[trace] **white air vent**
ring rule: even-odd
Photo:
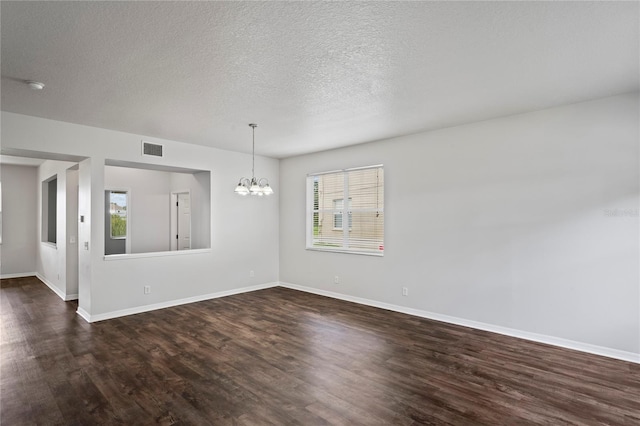
[[[163,157],[164,155],[163,149],[163,145],[159,144],[149,143],[151,142],[142,141],[142,155],[146,156]]]

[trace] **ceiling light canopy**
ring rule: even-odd
[[[252,128],[253,135],[252,156],[252,178],[250,179],[243,177],[240,180],[234,192],[242,196],[251,195],[263,196],[275,193],[269,184],[268,179],[264,178],[257,179],[255,176],[255,129],[257,124],[252,123],[248,125]]]
[[[30,88],[34,90],[41,90],[45,87],[44,83],[39,82],[30,80],[25,81],[25,82],[29,87]]]

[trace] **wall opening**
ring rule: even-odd
[[[211,248],[211,172],[207,171],[136,163],[126,163],[119,161],[105,160],[105,256],[113,255],[153,253],[205,249]]]
[[[57,175],[55,175],[42,182],[42,241],[54,244],[57,244]]]

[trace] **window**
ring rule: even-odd
[[[56,244],[57,242],[57,174],[47,180],[42,182],[42,218],[41,241]]]
[[[128,214],[127,207],[128,203],[126,191],[109,191],[109,204],[110,226],[110,239],[126,239],[127,235],[127,230]]]
[[[384,179],[383,166],[374,166],[308,175],[307,182],[308,225],[307,236],[307,248],[312,249],[363,254],[384,255]],[[344,199],[348,200],[346,207]],[[347,226],[345,226],[345,215]]]

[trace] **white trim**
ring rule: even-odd
[[[179,244],[177,239],[173,238],[173,234],[177,236],[178,232],[179,217],[178,216],[178,209],[173,207],[177,207],[178,199],[179,195],[185,193],[189,195],[189,208],[191,211],[192,204],[191,191],[189,188],[184,190],[179,190],[171,191],[170,198],[170,237],[169,235],[170,243],[170,251],[179,251],[178,248]],[[189,241],[191,247],[192,243],[192,231],[191,220],[190,218]]]
[[[279,282],[268,283],[213,293],[174,300],[148,305],[136,307],[93,315],[90,314],[84,310],[78,309],[77,313],[89,323],[111,319],[119,317],[142,313],[175,306],[203,301],[232,295],[260,290],[278,286]]]
[[[88,312],[82,308],[78,307],[76,313],[87,322],[91,322],[90,319],[90,314],[88,314]]]
[[[196,249],[176,251],[153,252],[143,253],[123,254],[105,255],[104,258],[105,261],[123,260],[139,258],[157,257],[172,256],[187,255],[209,253],[213,252],[211,248],[205,249]]]
[[[64,301],[78,300],[79,296],[77,293],[73,294],[66,294],[43,276],[38,273],[33,273],[33,275],[29,275],[30,277],[34,275],[48,287],[57,295]]]
[[[310,251],[314,251],[334,253],[343,253],[350,254],[371,256],[384,257],[384,251],[358,251],[340,248],[335,248],[326,247],[328,248],[312,247],[307,247],[306,250]]]
[[[384,165],[382,164],[378,164],[376,165],[364,166],[340,169],[321,172],[307,174],[307,177],[323,175],[337,173],[353,171],[371,169],[384,167]]]
[[[342,300],[365,305],[448,323],[495,333],[574,350],[621,360],[640,364],[640,353],[629,352],[567,339],[519,330],[475,321],[406,307],[333,292],[284,282],[278,284],[283,287]]]
[[[0,279],[8,279],[15,278],[30,277],[35,276],[38,274],[35,272],[26,272],[24,273],[20,273],[2,274],[0,275]]]
[[[46,285],[57,295],[64,301],[65,301],[65,296],[64,292],[52,283],[45,278],[45,277],[38,273],[36,273],[36,277]]]
[[[305,232],[306,238],[306,248],[312,246],[313,242],[313,234],[314,230],[313,225],[313,202],[314,198],[313,193],[313,181],[308,174],[306,180],[306,204],[305,202],[306,214],[305,216],[306,220]]]

